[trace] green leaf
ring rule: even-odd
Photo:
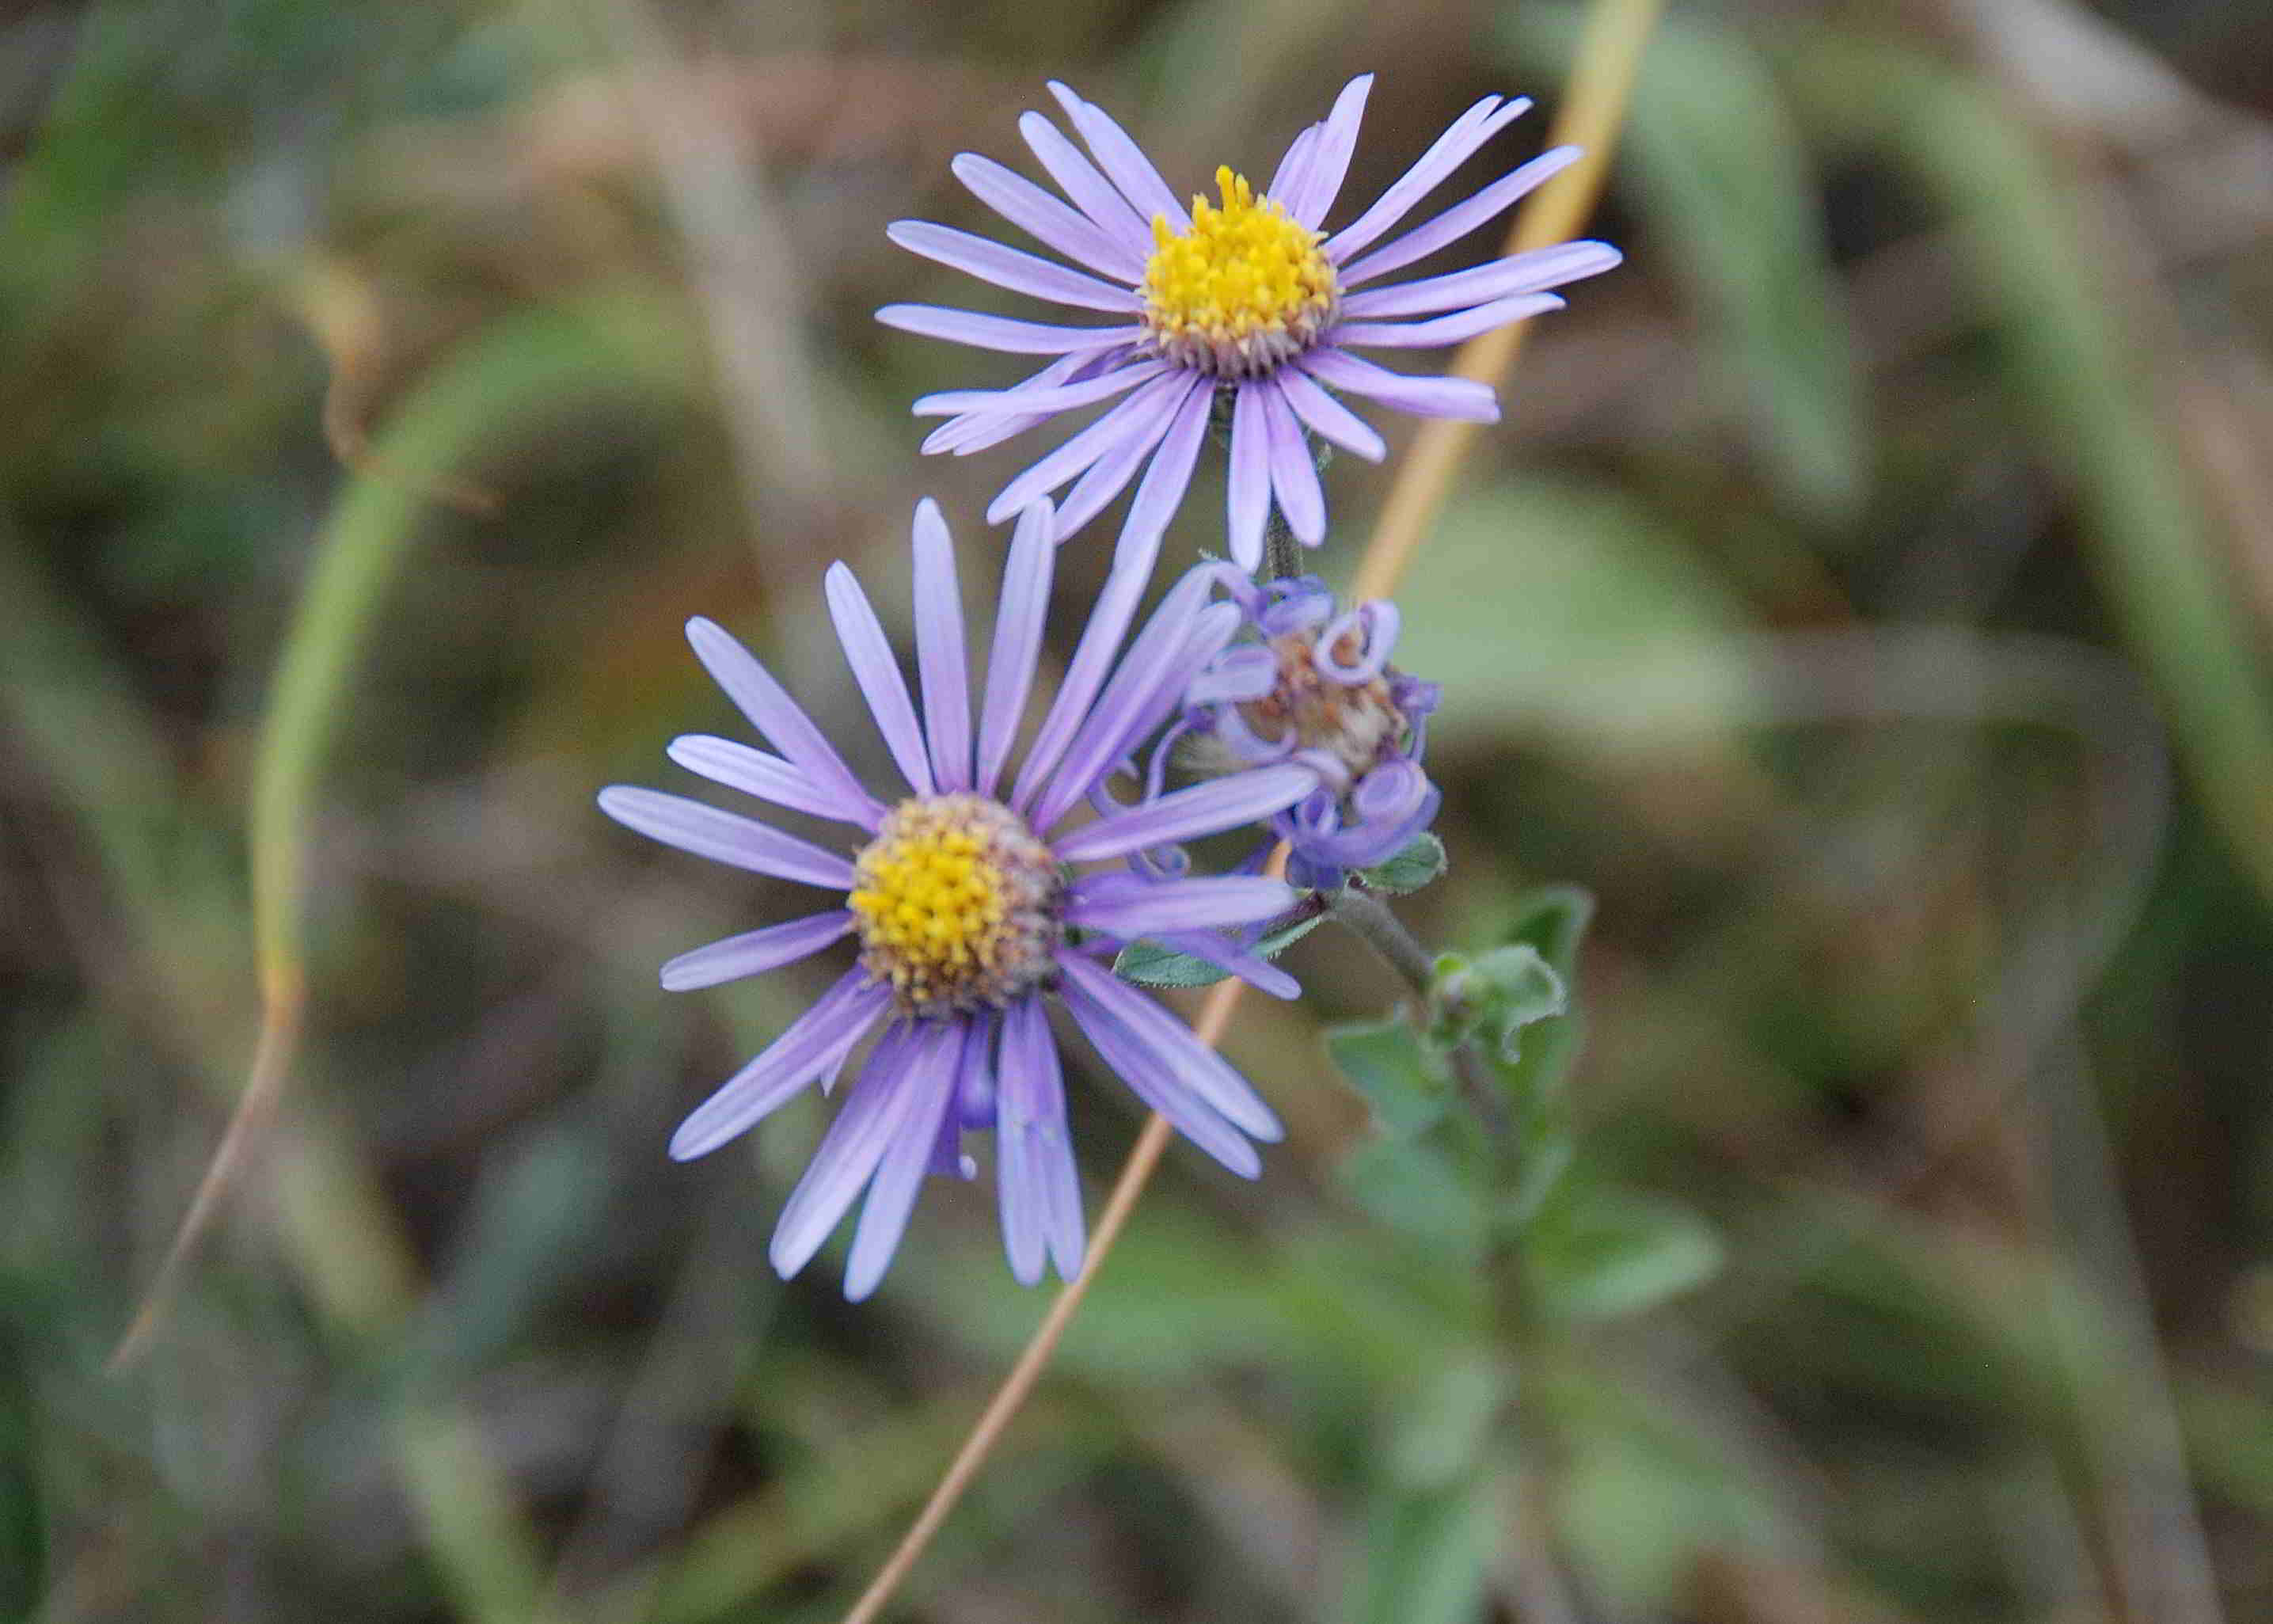
[[[1488,1350],[1475,1349],[1414,1374],[1397,1405],[1392,1438],[1383,1459],[1392,1479],[1415,1491],[1437,1488],[1452,1484],[1477,1463],[1492,1432],[1492,1424],[1511,1395],[1513,1373],[1504,1361]]]
[[[1473,1470],[1456,1483],[1429,1491],[1404,1490],[1386,1479],[1377,1485],[1366,1520],[1362,1563],[1347,1613],[1351,1624],[1470,1624],[1481,1613],[1487,1567],[1495,1542],[1496,1520],[1491,1514],[1488,1476]]]
[[[1141,985],[1166,989],[1194,988],[1212,985],[1227,978],[1227,972],[1207,961],[1141,938],[1123,948],[1115,959],[1114,970],[1121,978]],[[1249,951],[1266,959],[1274,958],[1317,927],[1325,915],[1317,913],[1265,935]]]
[[[1452,1094],[1452,1079],[1440,1059],[1423,1046],[1402,1015],[1395,1013],[1377,1019],[1345,1023],[1328,1028],[1324,1041],[1330,1057],[1369,1102],[1378,1131],[1392,1138],[1408,1138],[1422,1132],[1442,1118]]]
[[[1402,894],[1419,890],[1442,875],[1447,868],[1447,855],[1442,841],[1433,833],[1424,831],[1405,847],[1381,864],[1357,871],[1357,877],[1369,889],[1390,894]]]
[[[1666,1199],[1589,1189],[1543,1209],[1529,1227],[1525,1258],[1535,1297],[1547,1312],[1569,1320],[1603,1320],[1639,1313],[1703,1282],[1718,1271],[1724,1255],[1718,1237],[1699,1214]]]
[[[1440,956],[1428,1000],[1428,1034],[1430,1044],[1447,1049],[1474,1039],[1504,1063],[1518,1059],[1523,1028],[1568,1011],[1568,996],[1564,980],[1532,944],[1519,942],[1490,950],[1471,961],[1456,953]]]
[[[1435,1139],[1397,1139],[1383,1137],[1362,1141],[1336,1167],[1339,1181],[1355,1201],[1381,1223],[1424,1244],[1433,1252],[1468,1265],[1482,1256],[1486,1228],[1486,1208],[1474,1181]]]
[[[1580,887],[1564,884],[1538,887],[1523,894],[1517,900],[1505,940],[1512,944],[1528,944],[1566,981],[1574,974],[1578,949],[1595,909],[1592,895]]]

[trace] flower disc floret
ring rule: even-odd
[[[862,965],[874,980],[889,983],[901,1011],[926,1018],[1004,1006],[1045,978],[1063,929],[1059,913],[1064,886],[1059,864],[1017,814],[988,797],[956,793],[907,799],[892,811],[855,861],[856,886],[847,897],[862,946]]]
[[[1262,375],[1311,347],[1334,319],[1340,297],[1334,267],[1323,251],[1324,235],[1294,219],[1279,201],[1256,193],[1247,177],[1219,166],[1219,207],[1196,194],[1190,227],[1180,231],[1164,214],[1152,217],[1153,246],[1142,279],[1143,320],[1153,351],[1176,363],[1211,375],[1234,380]]]

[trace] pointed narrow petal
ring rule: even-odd
[[[1115,286],[1095,277],[959,229],[925,222],[902,220],[887,226],[887,237],[904,249],[995,285],[1056,304],[1123,315],[1141,308],[1141,299],[1131,288]]]
[[[1171,369],[1168,362],[1153,360],[1127,365],[1096,377],[1046,388],[947,391],[918,397],[911,410],[917,417],[1019,413],[1046,414],[1076,409],[1129,390]]]
[[[841,908],[729,937],[676,956],[661,966],[660,981],[664,989],[675,991],[694,990],[770,971],[805,958],[821,950],[853,930],[855,921],[851,911]]]
[[[602,790],[597,799],[600,808],[617,822],[663,844],[744,869],[834,890],[850,890],[853,867],[845,858],[755,821],[678,796],[636,786],[617,786]]]
[[[881,1282],[904,1233],[956,1092],[956,1062],[963,1049],[964,1033],[956,1023],[934,1023],[936,1029],[919,1039],[918,1054],[902,1088],[901,1119],[894,1126],[867,1193],[848,1259],[844,1289],[848,1300],[859,1302],[868,1297]]]
[[[1313,432],[1367,460],[1378,462],[1385,456],[1386,447],[1382,436],[1296,367],[1282,367],[1274,376],[1274,381],[1302,419]]]
[[[997,444],[1048,419],[1049,412],[1032,412],[1016,415],[964,414],[933,430],[919,447],[924,455],[951,452],[958,455]],[[1092,373],[1097,363],[1115,352],[1090,354],[1061,356],[1011,387],[1015,390],[1045,391],[1069,381],[1078,381]]]
[[[1167,427],[1167,416],[1181,392],[1181,379],[1173,373],[1154,379],[1113,408],[1110,411],[1020,474],[991,503],[986,515],[988,523],[1001,523],[1088,469],[1126,436],[1155,444]]]
[[[838,1110],[808,1167],[784,1205],[769,1248],[769,1261],[784,1279],[796,1274],[813,1256],[867,1184],[905,1116],[911,1091],[905,1086],[919,1049],[917,1022],[902,1022],[889,1028],[875,1047]]]
[[[1148,706],[1154,691],[1164,683],[1182,684],[1191,672],[1182,657],[1213,580],[1206,571],[1195,569],[1174,584],[1134,643],[1069,744],[1048,788],[1040,795],[1032,813],[1034,829],[1045,834],[1084,798],[1096,782],[1126,751],[1128,730]],[[1231,609],[1235,629],[1237,610]]]
[[[1216,1112],[1253,1138],[1270,1143],[1282,1139],[1285,1132],[1272,1111],[1242,1075],[1212,1049],[1198,1041],[1186,1025],[1153,999],[1089,959],[1070,952],[1057,955],[1064,977],[1100,1004]]]
[[[1330,238],[1324,247],[1328,257],[1338,264],[1362,250],[1392,228],[1492,136],[1530,107],[1528,99],[1519,98],[1503,104],[1495,94],[1480,100],[1461,115],[1404,174],[1353,222]]]
[[[1011,805],[1024,813],[1054,771],[1090,709],[1151,577],[1154,554],[1148,549],[1123,546],[1094,605],[1055,695],[1016,778]]]
[[[1250,1179],[1260,1175],[1261,1158],[1249,1140],[1210,1105],[1179,1073],[1116,1018],[1114,1010],[1069,980],[1062,990],[1063,1001],[1087,1039],[1107,1064],[1147,1106],[1161,1115],[1194,1144],[1234,1173]],[[1081,962],[1075,954],[1061,954],[1061,963]]]
[[[1557,173],[1576,161],[1580,154],[1576,147],[1563,147],[1549,151],[1372,253],[1343,267],[1339,283],[1346,291],[1415,261],[1459,239],[1489,222]],[[1329,243],[1326,252],[1338,262],[1346,258]]]
[[[969,686],[960,593],[952,541],[936,502],[926,497],[918,505],[914,523],[914,614],[920,689],[934,780],[942,793],[957,793],[971,788],[972,746]]]
[[[875,819],[821,791],[799,771],[783,758],[736,741],[710,735],[682,735],[667,745],[666,755],[676,763],[710,780],[778,806],[832,820],[874,827]]]
[[[1289,204],[1289,210],[1302,224],[1315,229],[1332,207],[1345,180],[1374,76],[1369,72],[1353,79],[1342,90],[1324,123],[1304,180],[1299,206]]]
[[[1313,456],[1299,421],[1274,378],[1258,382],[1267,430],[1272,486],[1277,501],[1296,538],[1305,545],[1317,546],[1324,541],[1325,524],[1324,494]]]
[[[902,671],[875,613],[849,568],[840,561],[832,565],[825,576],[826,600],[843,650],[882,737],[908,784],[920,796],[935,793],[921,733]]]
[[[1110,238],[1143,262],[1152,251],[1150,224],[1115,187],[1043,115],[1029,111],[1020,117],[1018,127],[1030,149],[1077,209]]]
[[[1058,511],[1060,535],[1069,537],[1076,533],[1117,497],[1155,449],[1155,443],[1151,438],[1128,437],[1115,442],[1069,489]]]
[[[1395,372],[1339,350],[1321,348],[1306,354],[1298,363],[1302,369],[1321,381],[1348,392],[1362,395],[1415,415],[1449,417],[1489,423],[1498,421],[1497,400],[1488,386],[1468,380],[1451,377],[1421,378]]]
[[[1228,545],[1234,562],[1251,574],[1262,567],[1270,504],[1268,424],[1264,415],[1259,385],[1252,380],[1241,384],[1234,401],[1227,491]]]
[[[1564,306],[1565,300],[1551,293],[1532,293],[1493,301],[1464,312],[1411,323],[1342,323],[1327,334],[1327,342],[1339,346],[1392,348],[1441,348],[1461,342],[1474,335]]]
[[[831,1073],[889,1008],[889,990],[857,968],[848,972],[769,1045],[686,1118],[671,1139],[668,1154],[678,1162],[698,1158],[739,1135],[823,1074]]]
[[[1251,770],[1174,792],[1078,829],[1052,843],[1060,859],[1075,863],[1121,857],[1147,846],[1180,842],[1269,817],[1319,787],[1317,773],[1306,765],[1290,762]]]
[[[1067,1128],[1060,1057],[1041,999],[1031,996],[1010,1007],[1004,1016],[997,1130],[1001,1158],[998,1183],[1005,1248],[1015,1276],[1026,1285],[1039,1282],[1047,1250],[1062,1276],[1069,1281],[1078,1271],[1085,1243],[1078,1181]]]
[[[1043,634],[1055,553],[1055,538],[1050,505],[1039,501],[1020,515],[1004,572],[986,676],[979,741],[976,791],[993,797],[1030,695]]]
[[[1108,234],[1091,219],[992,159],[967,152],[954,158],[949,168],[964,186],[1001,217],[1069,258],[1133,287],[1143,276],[1144,257]]]
[[[1179,401],[1126,517],[1117,545],[1117,556],[1141,550],[1154,553],[1189,487],[1204,435],[1212,389],[1207,379],[1194,375]]]
[[[953,308],[897,303],[880,308],[875,313],[877,320],[904,331],[984,349],[1010,353],[1057,354],[1090,351],[1135,342],[1144,335],[1140,325],[1099,327],[1076,327],[1035,323]]]
[[[1191,224],[1189,214],[1135,141],[1101,109],[1084,101],[1061,82],[1050,81],[1049,89],[1084,140],[1099,167],[1144,221],[1164,215],[1174,228],[1188,229]]]
[[[1065,913],[1069,923],[1128,940],[1164,932],[1203,929],[1259,922],[1291,910],[1296,895],[1284,881],[1263,876],[1234,876],[1141,883],[1138,886],[1085,898],[1077,885]]]
[[[688,622],[685,631],[692,649],[712,678],[751,722],[821,793],[842,800],[843,810],[836,815],[874,830],[886,810],[859,783],[818,729],[773,677],[734,637],[709,620],[698,616]]]
[[[1322,132],[1322,124],[1313,124],[1307,126],[1293,139],[1264,194],[1286,207],[1287,199],[1300,195]]]
[[[1614,268],[1623,259],[1618,251],[1602,242],[1579,241],[1513,255],[1462,271],[1353,294],[1341,305],[1344,318],[1361,320],[1459,310],[1523,294],[1534,293]]]
[[[1290,1001],[1301,996],[1301,987],[1294,978],[1260,956],[1240,949],[1225,936],[1214,931],[1172,932],[1152,938],[1168,949],[1198,958],[1244,981],[1268,996]]]

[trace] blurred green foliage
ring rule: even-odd
[[[1507,1168],[1440,1058],[1391,1011],[1406,991],[1332,929],[1288,945],[1302,1004],[1249,1000],[1227,1043],[1290,1125],[1253,1188],[1174,1150],[1036,1398],[897,1605],[902,1618],[1763,1620],[2252,1620],[2273,1612],[2273,1111],[2272,890],[2273,203],[2262,6],[1724,4],[1677,7],[1654,41],[1601,229],[1629,259],[1545,321],[1404,598],[1399,665],[1446,687],[1430,740],[1449,871],[1396,904],[1424,943],[1513,969],[1524,943],[1576,996],[1494,1065],[1519,1153]],[[915,498],[938,495],[981,583],[1001,539],[977,519],[1012,454],[925,462],[909,398],[1014,375],[873,326],[874,304],[949,292],[881,236],[896,216],[982,223],[946,168],[957,149],[1017,160],[1013,116],[1061,76],[1126,117],[1176,184],[1271,159],[1350,72],[1380,72],[1353,191],[1382,187],[1475,94],[1524,90],[1551,111],[1576,31],[1550,5],[964,7],[106,2],[19,6],[0,22],[0,357],[12,386],[0,484],[0,935],[7,1232],[0,1243],[0,1616],[60,1620],[828,1620],[858,1593],[1044,1308],[1001,1265],[988,1185],[933,1187],[883,1292],[848,1309],[828,1259],[784,1286],[763,1240],[827,1114],[811,1101],[701,1165],[664,1159],[671,1123],[801,1004],[794,975],[681,998],[655,989],[662,958],[774,916],[784,898],[621,839],[590,808],[600,782],[661,779],[666,738],[730,722],[678,639],[696,612],[744,633],[832,721],[859,703],[814,624],[821,571],[838,556],[894,581]],[[104,1373],[247,1074],[256,1023],[255,888],[286,910],[310,1004],[283,1112],[140,1365]],[[1137,1120],[1109,1079],[1074,1077],[1076,1126],[1093,1207]],[[1324,571],[1346,579],[1385,482],[1343,459]],[[1061,556],[1059,628],[1102,578],[1095,535]],[[1171,546],[1211,548],[1217,515],[1197,496]],[[1534,114],[1493,161],[1536,148]]]

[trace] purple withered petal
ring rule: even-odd
[[[1142,302],[1133,290],[956,229],[919,221],[900,221],[885,228],[889,240],[915,253],[997,286],[1064,305],[1122,314],[1136,310]]]
[[[873,830],[881,823],[885,808],[865,790],[822,734],[766,669],[739,642],[715,623],[700,616],[688,621],[685,633],[700,662],[745,716],[820,793],[840,799],[843,808],[840,816]]]
[[[954,308],[911,304],[896,304],[879,308],[874,319],[901,330],[979,348],[1010,353],[1055,354],[1091,351],[1136,342],[1144,335],[1142,326],[1078,327],[1031,322]]]
[[[1333,344],[1359,348],[1439,348],[1459,343],[1480,334],[1563,307],[1565,302],[1555,294],[1539,293],[1510,297],[1432,320],[1405,323],[1348,322],[1339,324],[1328,335]]]
[[[921,732],[902,671],[879,620],[849,568],[840,561],[831,565],[825,576],[825,592],[829,609],[846,659],[888,748],[910,786],[920,796],[936,793]]]
[[[1392,602],[1379,600],[1358,605],[1334,620],[1319,638],[1313,652],[1314,665],[1328,679],[1345,685],[1359,685],[1378,677],[1386,667],[1401,627],[1401,615]],[[1353,633],[1359,635],[1359,657],[1354,663],[1343,664],[1335,652],[1345,635]]]
[[[1248,645],[1227,650],[1221,658],[1207,663],[1188,687],[1186,697],[1189,704],[1238,703],[1261,699],[1272,692],[1278,680],[1278,663],[1270,650],[1258,645]]]
[[[917,508],[913,529],[913,610],[925,728],[934,782],[943,793],[969,790],[972,780],[972,746],[969,685],[960,595],[952,541],[936,503],[926,497]]]
[[[1489,423],[1498,421],[1499,410],[1496,396],[1487,385],[1458,377],[1416,377],[1393,372],[1337,350],[1317,350],[1306,354],[1295,364],[1314,378],[1345,391],[1362,395],[1416,415],[1449,417]]]
[[[770,1044],[716,1090],[681,1123],[670,1141],[669,1154],[675,1161],[694,1160],[735,1138],[827,1072],[831,1073],[884,1013],[889,1003],[889,989],[873,982],[858,968],[848,972]]]
[[[1359,252],[1395,225],[1415,206],[1496,133],[1531,107],[1527,98],[1517,98],[1504,103],[1497,95],[1489,95],[1474,103],[1439,136],[1436,142],[1356,220],[1330,238],[1324,247],[1329,259],[1339,264]]]
[[[822,950],[854,929],[854,917],[848,910],[839,909],[734,936],[678,955],[660,967],[660,983],[666,990],[681,991],[705,988],[779,968]]]
[[[1317,546],[1324,540],[1325,526],[1324,495],[1313,455],[1300,423],[1275,379],[1262,380],[1255,387],[1261,398],[1266,430],[1272,486],[1276,500],[1295,538],[1305,545]]]
[[[1345,291],[1421,259],[1480,228],[1581,156],[1579,148],[1568,146],[1551,149],[1365,257],[1344,264],[1339,278]]]
[[[968,153],[956,155],[949,169],[972,193],[1006,220],[1075,261],[1133,285],[1142,278],[1144,259],[1078,211],[992,159]]]
[[[638,786],[613,786],[602,791],[596,800],[602,811],[626,827],[665,845],[747,870],[829,889],[847,890],[852,883],[852,868],[847,859],[748,818],[681,797]]]
[[[1316,789],[1318,774],[1309,766],[1288,763],[1243,771],[1173,793],[1131,810],[1084,826],[1054,841],[1054,851],[1066,861],[1083,862],[1120,857],[1144,847],[1174,843],[1262,820]]]

